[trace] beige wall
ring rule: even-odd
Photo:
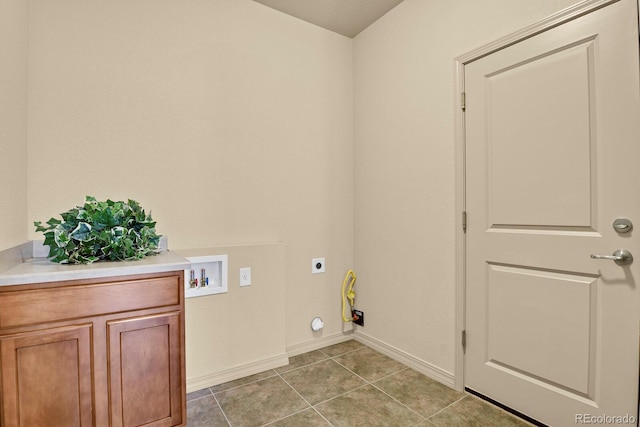
[[[468,0],[446,1],[406,0],[357,37],[354,42],[355,226],[355,263],[360,288],[358,305],[366,312],[366,327],[358,332],[450,373],[454,370],[455,240],[454,220],[459,213],[455,211],[454,118],[454,58],[543,18],[576,2],[572,0]]]
[[[0,225],[0,251],[25,242],[27,238],[27,101],[28,3],[23,0],[1,0],[0,5]]]
[[[250,0],[145,0],[123,1],[81,0],[31,0],[30,32],[29,145],[29,220],[45,220],[83,201],[85,194],[114,199],[133,198],[152,211],[160,233],[168,235],[170,249],[204,248],[223,245],[284,241],[286,287],[278,304],[286,316],[286,345],[296,345],[316,341],[308,325],[315,315],[325,318],[327,335],[341,332],[339,289],[344,272],[353,265],[352,40],[285,15]],[[311,258],[326,256],[328,273],[311,276]],[[254,304],[259,303],[258,284],[253,288]],[[202,340],[215,339],[203,328]],[[242,311],[244,306],[231,306],[231,310]],[[217,336],[224,343],[230,338]]]

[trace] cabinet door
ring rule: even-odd
[[[86,324],[11,335],[0,338],[0,345],[2,392],[1,410],[3,427],[16,426],[57,426],[64,427],[92,425],[92,380],[91,357],[91,325]]]
[[[174,426],[183,424],[183,373],[181,355],[183,340],[181,333],[181,312],[173,312],[164,314],[111,321],[107,323],[107,328],[109,393],[111,425],[124,427],[144,425],[153,426]]]

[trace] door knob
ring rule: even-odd
[[[593,259],[599,259],[612,260],[618,265],[628,265],[633,262],[633,258],[632,254],[628,251],[624,249],[618,249],[611,255],[596,255],[592,254],[591,257]]]

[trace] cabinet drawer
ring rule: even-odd
[[[180,304],[180,295],[182,291],[182,274],[177,274],[168,276],[96,284],[65,286],[53,288],[12,291],[0,294],[0,328],[4,328],[76,318],[96,316],[111,313],[167,306]]]

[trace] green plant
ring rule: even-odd
[[[151,219],[151,214],[147,215],[138,202],[131,200],[126,201],[98,201],[93,197],[87,196],[84,204],[61,214],[62,220],[51,218],[44,227],[40,221],[35,221],[36,232],[44,232],[45,237],[44,244],[50,247],[49,256],[55,262],[66,264],[87,264],[102,260],[133,260],[156,254],[160,236],[155,233],[155,222]]]

